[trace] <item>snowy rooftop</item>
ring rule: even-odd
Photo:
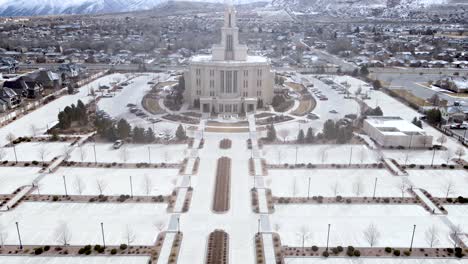
[[[424,130],[409,122],[405,120],[400,117],[390,116],[370,116],[365,120],[368,124],[380,130],[383,134],[390,135],[416,134],[425,134]]]
[[[223,61],[216,61],[212,60],[212,55],[196,55],[191,58],[191,62],[207,62],[222,63],[229,64],[248,63],[267,63],[268,61],[269,60],[265,57],[261,56],[252,56],[248,55],[246,60],[244,61],[229,60]]]

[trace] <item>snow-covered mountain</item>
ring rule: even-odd
[[[22,16],[45,15],[72,14],[92,14],[103,13],[122,12],[142,10],[147,10],[153,8],[162,3],[170,1],[212,2],[217,2],[221,3],[225,0],[0,0],[0,16]],[[271,1],[269,0],[233,0],[232,3],[247,3],[263,1]]]

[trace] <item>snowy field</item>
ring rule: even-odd
[[[115,204],[59,203],[25,202],[12,211],[2,214],[1,223],[7,234],[6,244],[17,244],[15,221],[19,223],[23,244],[44,245],[58,245],[62,244],[57,239],[64,222],[71,233],[70,245],[102,244],[101,227],[100,222],[104,223],[106,245],[118,245],[126,242],[125,236],[127,227],[135,234],[134,245],[149,245],[153,244],[158,233],[154,223],[161,221],[165,223],[167,219],[166,204]]]
[[[347,197],[360,196],[372,197],[376,178],[377,180],[376,197],[401,197],[402,193],[400,187],[403,178],[394,176],[384,169],[323,169],[305,170],[296,169],[292,170],[269,170],[269,175],[272,179],[266,181],[275,196],[292,197],[306,197],[308,189],[308,179],[311,178],[310,191],[310,196],[315,196],[334,197],[338,195]],[[409,195],[405,193],[405,198]]]
[[[57,120],[59,111],[72,104],[76,104],[78,100],[82,100],[85,104],[93,98],[87,95],[91,89],[97,90],[100,85],[106,85],[110,86],[110,82],[114,82],[115,78],[119,78],[124,79],[124,75],[120,74],[111,74],[98,79],[80,88],[78,93],[71,95],[66,95],[32,112],[1,128],[0,129],[0,145],[3,145],[7,144],[6,136],[10,133],[13,133],[16,137],[25,136],[32,136],[33,134],[31,127],[34,125],[36,134],[44,133],[46,130],[48,125],[53,125]]]
[[[461,196],[468,197],[468,173],[464,170],[407,170],[409,178],[414,185],[419,188],[425,189],[429,192],[435,197],[447,197],[447,190],[449,190],[448,195],[450,197],[456,197]]]
[[[142,256],[130,256],[108,257],[93,256],[79,257],[67,257],[63,256],[57,257],[44,257],[36,256],[32,257],[16,256],[0,256],[0,263],[5,264],[147,264],[150,257]]]
[[[100,195],[100,187],[103,191],[103,195],[112,195],[131,194],[130,187],[130,176],[132,177],[133,195],[169,195],[173,190],[177,179],[178,169],[136,169],[92,168],[72,168],[62,167],[56,172],[48,175],[41,180],[39,185],[41,194],[65,194],[63,176],[64,176],[67,183],[67,193],[73,195]]]
[[[447,164],[455,164],[451,159],[456,157],[452,151],[435,151],[435,156],[433,151],[427,149],[421,150],[394,150],[386,149],[381,151],[383,152],[385,157],[395,159],[398,163],[402,165],[406,164],[408,165],[412,164],[421,165],[431,165],[433,154],[434,158],[434,165]]]
[[[95,145],[97,162],[110,163],[114,162],[121,163],[148,163],[151,155],[151,163],[178,163],[182,162],[186,155],[187,145],[183,144],[172,145],[154,144],[124,144],[121,148],[117,150],[112,147],[112,143],[99,143]],[[70,161],[76,161],[93,162],[95,161],[94,150],[94,143],[88,143],[76,149],[71,153]]]
[[[18,161],[37,161],[42,162],[43,159],[46,163],[56,157],[62,155],[68,148],[72,142],[30,142],[28,143],[21,143],[16,146],[16,154]],[[12,147],[4,147],[3,149],[6,155],[3,160],[15,161],[14,148]]]
[[[285,259],[285,264],[464,264],[468,263],[468,260],[464,259],[412,259],[390,258],[289,258]]]
[[[1,171],[0,176],[0,194],[10,194],[15,191],[19,187],[32,184],[33,180],[38,176],[38,171],[41,169],[37,167],[1,167],[0,170]]]
[[[351,157],[351,163],[355,164],[378,163],[379,159],[377,153],[364,145],[265,145],[263,148],[263,155],[269,164],[282,164],[286,163],[290,164],[294,164],[296,160],[296,152],[297,154],[297,163],[330,164],[332,163],[337,164],[349,164]]]
[[[468,233],[468,205],[445,205],[446,210],[449,212],[448,217],[452,222],[452,223],[461,228],[461,229],[465,234]],[[466,237],[464,241],[466,242],[464,243],[468,242],[468,237]]]
[[[346,246],[350,245],[363,247],[369,245],[364,236],[364,230],[373,224],[381,234],[376,246],[409,247],[414,224],[417,225],[413,247],[427,247],[428,245],[425,239],[424,232],[433,225],[438,229],[440,242],[438,246],[445,247],[452,245],[448,238],[449,228],[439,217],[433,217],[420,206],[410,205],[295,205],[275,205],[275,212],[271,217],[272,226],[278,229],[283,245],[300,246],[302,242],[301,229],[306,230],[309,238],[306,242],[306,246],[326,246],[328,224],[331,224],[330,241],[330,246]]]

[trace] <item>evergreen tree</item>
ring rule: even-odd
[[[277,136],[276,135],[276,130],[273,124],[272,124],[268,126],[267,127],[267,140],[272,141],[276,140]]]
[[[146,130],[145,137],[147,143],[151,143],[155,141],[156,139],[154,131],[150,128],[149,128]]]
[[[118,134],[120,138],[121,139],[125,139],[129,137],[131,132],[131,127],[129,123],[124,119],[120,119],[117,125]]]
[[[335,123],[333,120],[327,120],[324,124],[323,130],[323,134],[326,139],[331,140],[336,139],[337,135],[337,133]]]
[[[310,126],[307,131],[305,139],[306,143],[310,144],[314,142],[315,140],[315,136],[313,132],[313,130]]]
[[[302,144],[304,144],[305,140],[305,138],[304,131],[301,129],[298,134],[297,139],[297,143]]]
[[[143,143],[145,140],[145,133],[143,128],[135,127],[133,129],[132,137],[134,142],[139,143]]]
[[[383,112],[380,107],[381,106],[378,106],[374,109],[373,114],[375,116],[383,116]]]
[[[438,125],[442,120],[442,116],[441,113],[439,109],[431,109],[426,112],[427,120],[429,123]]]
[[[178,140],[185,140],[187,138],[186,133],[186,132],[181,124],[180,123],[176,131],[176,136]]]
[[[367,66],[362,66],[360,70],[360,74],[365,77],[366,76],[370,75],[369,74],[369,71]]]
[[[344,128],[340,128],[339,130],[338,128],[337,139],[337,143],[342,144],[346,143],[347,142],[345,133],[345,129]]]

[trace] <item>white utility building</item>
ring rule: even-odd
[[[364,120],[363,129],[371,138],[381,146],[386,147],[396,147],[415,148],[432,147],[433,137],[429,135],[427,135],[425,131],[417,126],[399,117],[387,116],[369,116]]]
[[[193,107],[198,108],[205,113],[215,112],[216,113],[228,113],[255,112],[258,106],[262,106],[271,103],[273,96],[273,86],[274,74],[271,70],[271,66],[269,61],[266,57],[258,56],[251,56],[247,54],[247,46],[239,43],[238,35],[239,30],[236,24],[236,13],[235,9],[231,4],[227,4],[224,17],[224,25],[221,30],[221,43],[213,45],[212,50],[212,55],[198,55],[191,58],[188,69],[184,74],[186,89],[184,95],[185,100]]]

